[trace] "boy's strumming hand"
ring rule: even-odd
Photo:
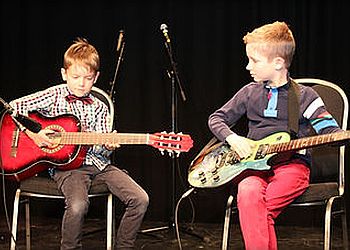
[[[38,147],[53,147],[55,143],[54,142],[53,140],[49,138],[47,134],[54,133],[54,130],[44,129],[42,130],[41,130],[37,133],[31,132],[30,130],[26,130],[26,132],[25,132],[34,142]]]
[[[234,133],[234,134],[229,135],[226,139],[227,143],[230,145],[231,149],[235,151],[241,159],[242,159],[246,158],[250,156],[252,152],[251,145],[248,139],[244,137],[238,135]]]

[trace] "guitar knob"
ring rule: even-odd
[[[215,175],[213,178],[215,182],[219,182],[220,178],[220,176],[219,175]]]
[[[211,172],[214,176],[217,172],[218,168],[216,167],[215,167],[211,169]]]
[[[204,172],[203,171],[199,171],[198,173],[199,177],[200,177],[204,176]]]

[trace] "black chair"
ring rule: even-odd
[[[331,238],[332,216],[340,215],[342,223],[343,248],[348,250],[348,241],[346,215],[346,204],[344,195],[345,183],[345,176],[344,172],[345,162],[345,146],[337,147],[328,146],[330,147],[320,147],[312,149],[313,161],[311,171],[311,178],[310,185],[303,195],[297,198],[289,207],[319,207],[324,209],[324,249],[331,249]],[[338,86],[330,82],[318,79],[304,78],[306,79],[295,79],[296,82],[314,88],[322,98],[328,110],[337,121],[339,125],[343,130],[347,130],[348,110],[348,100],[343,90]],[[233,195],[230,195],[227,202],[223,231],[222,248],[224,250],[228,249],[230,232],[230,219],[232,215],[232,210],[237,211],[235,204],[235,199]]]
[[[38,174],[38,175],[24,180],[20,182],[15,195],[13,210],[12,231],[13,238],[11,240],[11,244],[10,249],[13,250],[16,248],[16,244],[18,227],[18,218],[19,204],[23,202],[25,203],[26,240],[26,249],[29,250],[31,247],[30,204],[30,198],[60,199],[64,199],[64,197],[53,180],[43,175]],[[115,220],[114,217],[114,205],[113,196],[109,191],[107,187],[104,183],[100,183],[96,181],[93,181],[89,194],[89,198],[98,197],[107,197],[106,225],[106,246],[107,250],[113,249],[115,232],[114,225]],[[106,103],[109,109],[111,119],[109,122],[111,129],[113,126],[114,106],[112,101],[106,92],[94,86],[92,89],[92,94],[99,99]]]

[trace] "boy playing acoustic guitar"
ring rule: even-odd
[[[82,225],[89,206],[88,192],[93,178],[106,184],[111,192],[125,204],[126,208],[117,233],[117,249],[133,249],[137,234],[148,206],[149,200],[147,193],[128,175],[116,166],[112,165],[109,157],[112,151],[120,145],[113,143],[103,145],[95,145],[88,149],[83,165],[79,168],[73,170],[61,171],[57,169],[53,171],[52,176],[65,197],[65,210],[62,223],[62,230],[61,249],[82,249]],[[82,131],[103,133],[111,132],[108,124],[112,118],[109,114],[108,107],[101,101],[90,93],[93,85],[98,79],[100,62],[98,53],[95,48],[84,39],[79,39],[68,48],[64,55],[64,64],[61,70],[62,78],[68,84],[61,84],[15,100],[10,103],[16,112],[26,115],[33,110],[47,117],[54,117],[65,114],[75,115],[80,120]],[[26,131],[29,137],[40,147],[52,147],[55,142],[46,135],[52,130],[44,129],[37,133]]]
[[[292,33],[285,22],[276,22],[259,27],[243,37],[249,62],[246,67],[255,81],[246,85],[241,89],[225,104],[211,115],[208,122],[210,129],[217,138],[228,143],[241,159],[249,157],[252,151],[250,141],[232,131],[231,127],[243,116],[247,116],[249,129],[247,137],[252,140],[260,140],[277,132],[295,132],[298,138],[308,136],[308,126],[311,125],[317,133],[324,134],[340,131],[337,123],[327,111],[322,100],[312,88],[296,84],[289,76],[288,70],[293,58],[295,47],[295,42]],[[277,241],[274,226],[274,221],[284,208],[305,191],[309,185],[310,161],[309,155],[298,152],[290,158],[275,163],[268,172],[255,172],[244,178],[238,184],[237,202],[240,224],[245,244],[247,250],[269,250],[277,249]],[[293,126],[293,119],[289,119],[293,112],[297,126]],[[294,103],[287,103],[294,96]],[[293,109],[287,108],[292,105]]]

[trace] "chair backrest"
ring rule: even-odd
[[[93,86],[91,92],[95,97],[99,99],[106,104],[109,109],[110,117],[110,121],[108,121],[109,127],[110,125],[110,130],[114,129],[113,128],[114,118],[114,105],[110,97],[106,92],[101,89],[97,87]]]
[[[311,149],[312,158],[311,177],[311,183],[326,182],[334,181],[338,182],[339,194],[342,195],[344,191],[344,180],[345,182],[344,174],[345,146],[335,147],[329,146],[331,147],[317,147]],[[306,78],[300,79],[293,79],[298,83],[303,85],[312,87],[320,96],[323,100],[328,110],[336,120],[341,128],[345,131],[347,129],[348,111],[348,100],[346,95],[342,89],[335,84],[328,81],[318,79]]]

